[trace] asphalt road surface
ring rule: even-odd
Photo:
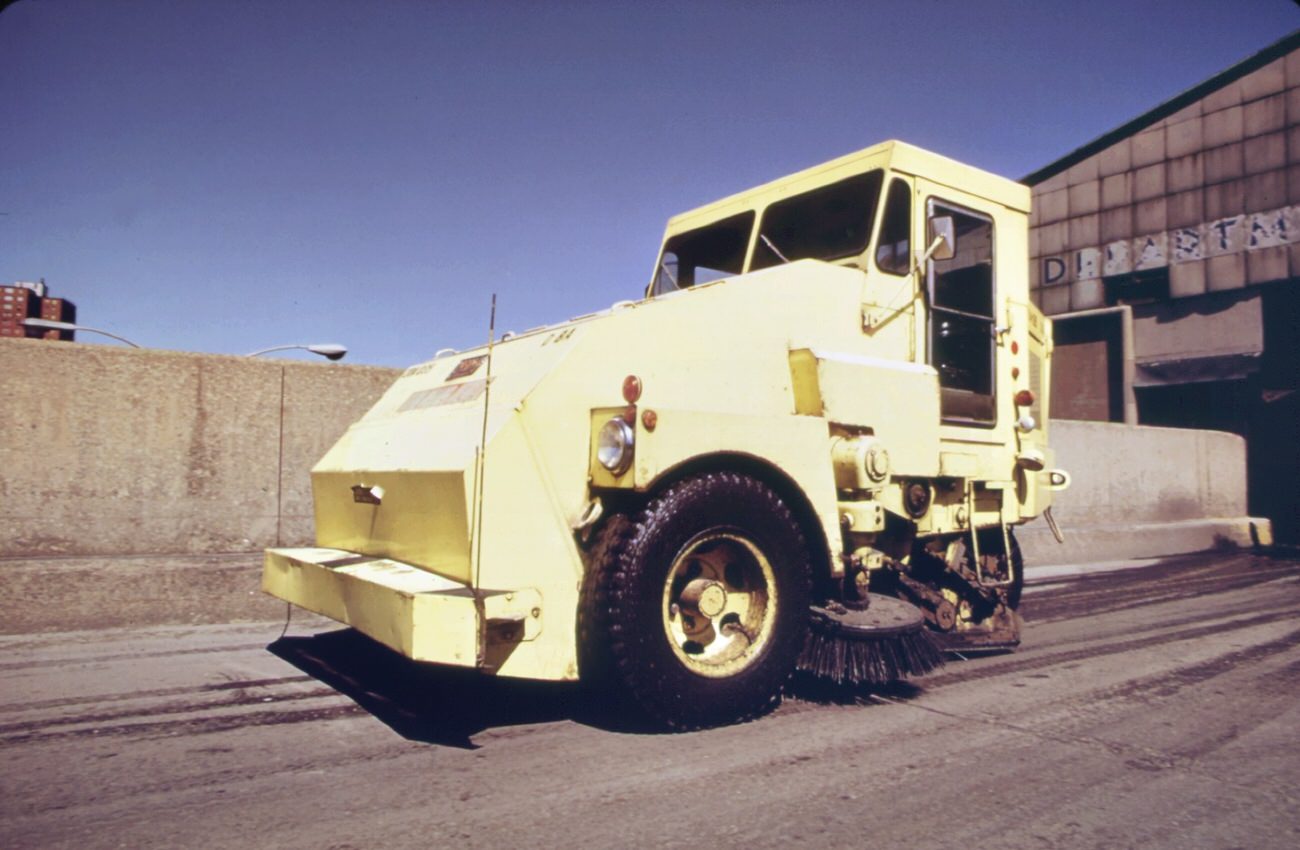
[[[854,695],[801,687],[772,715],[747,725],[682,735],[645,734],[590,705],[576,688],[489,680],[411,665],[349,631],[297,613],[282,639],[280,622],[0,637],[0,847],[619,847],[696,847],[1300,848],[1300,559],[1228,553],[1203,555],[1141,568],[1040,581],[1025,595],[1026,643],[1018,653],[953,662],[911,686]]]

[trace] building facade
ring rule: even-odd
[[[1295,541],[1300,505],[1298,437],[1300,426],[1300,184],[1300,36],[1298,32],[1024,178],[1034,192],[1030,247],[1032,298],[1057,324],[1052,413],[1058,417],[1225,430],[1245,435],[1249,448],[1251,512],[1272,518],[1278,539]]]

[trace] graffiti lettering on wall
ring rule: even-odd
[[[1300,241],[1300,207],[1292,206],[1265,212],[1237,215],[1198,225],[1112,242],[1099,247],[1083,248],[1066,255],[1040,258],[1042,285],[1088,280],[1207,259],[1212,257],[1285,245]]]

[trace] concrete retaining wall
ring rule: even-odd
[[[1058,546],[1041,519],[1017,532],[1029,563],[1063,564],[1175,554],[1229,545],[1251,545],[1254,535],[1267,535],[1267,520],[1252,520],[1247,513],[1246,442],[1239,436],[1222,432],[1062,420],[1052,422],[1050,441],[1056,456],[1056,466],[1069,472],[1073,479],[1070,488],[1055,495],[1053,514],[1064,531],[1067,544]]]
[[[1246,447],[1243,437],[1214,431],[1136,426],[1100,422],[1058,421],[1051,423],[1050,441],[1056,454],[1056,465],[1068,471],[1073,479],[1071,487],[1060,494],[1053,514],[1060,520],[1085,525],[1124,522],[1166,522],[1213,517],[1243,516],[1247,514]]]
[[[390,369],[27,340],[0,340],[0,557],[253,551],[267,546],[310,543],[312,533],[309,469],[350,423],[360,416],[399,373]]]

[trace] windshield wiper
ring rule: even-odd
[[[661,293],[669,291],[663,284],[665,278],[670,282],[673,291],[681,288],[678,282],[677,278],[669,268],[669,264],[665,262],[661,259],[656,277],[656,284],[655,289],[657,293]]]
[[[772,242],[766,235],[760,233],[759,237],[762,241],[782,262],[787,263],[791,262]]]

